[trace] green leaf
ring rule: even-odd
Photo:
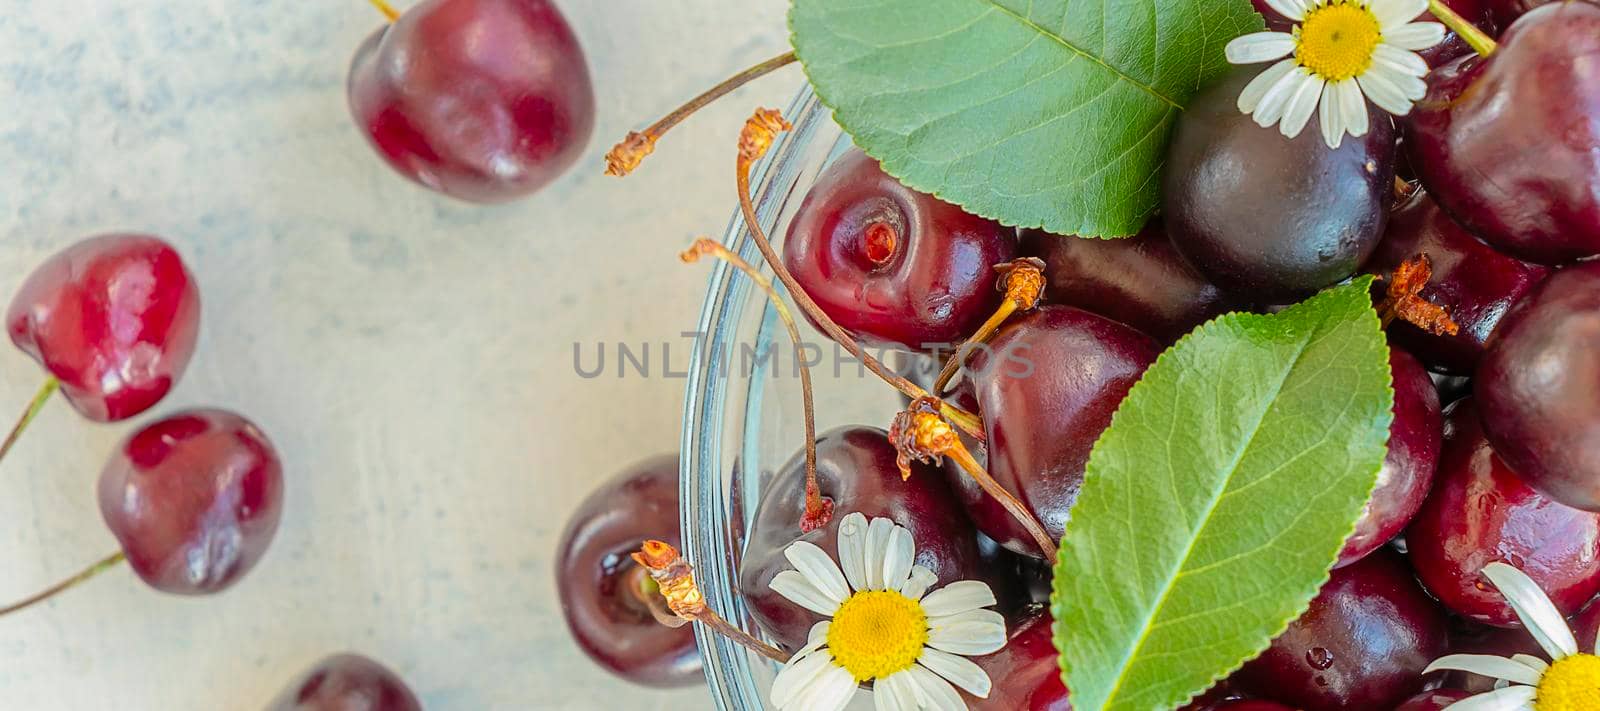
[[[1180,705],[1259,653],[1303,611],[1320,588],[1372,490],[1384,459],[1393,399],[1387,347],[1368,294],[1370,276],[1273,315],[1230,314],[1196,329],[1159,358],[1127,396],[1091,454],[1083,487],[1066,529],[1054,580],[1055,639],[1074,709],[1168,709]]]
[[[860,147],[904,183],[1006,224],[1088,236],[1134,235],[1158,205],[1160,176],[1171,126],[1191,95],[1227,69],[1223,48],[1232,38],[1265,27],[1249,0],[793,0],[789,18],[793,45],[819,97]]]

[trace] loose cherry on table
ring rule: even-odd
[[[1502,37],[1497,51],[1488,57],[1466,57],[1427,75],[1428,92],[1410,115],[1406,143],[1425,186],[1446,212],[1487,243],[1522,259],[1550,264],[1566,263],[1600,253],[1600,166],[1600,84],[1587,57],[1600,53],[1600,3],[1564,2],[1543,6],[1521,17]]]
[[[1308,609],[1283,632],[1260,657],[1247,663],[1233,678],[1244,691],[1310,711],[1338,711],[1348,709],[1388,709],[1422,688],[1422,669],[1447,651],[1447,616],[1417,584],[1406,561],[1393,550],[1381,550],[1352,565],[1334,571]]]
[[[1129,325],[1169,345],[1205,321],[1231,309],[1236,304],[1183,260],[1168,238],[1161,222],[1155,219],[1133,238],[1101,239],[1053,235],[1037,230],[1022,231],[1021,254],[1044,260],[1046,283],[1045,302],[1080,308]]]
[[[1388,451],[1375,488],[1364,511],[1340,554],[1337,566],[1348,565],[1370,554],[1398,535],[1413,518],[1427,497],[1439,460],[1443,424],[1438,395],[1428,374],[1414,357],[1400,349],[1392,348],[1389,359],[1395,396]]]
[[[678,456],[660,454],[629,467],[598,488],[574,509],[556,551],[556,582],[567,626],[582,650],[602,667],[631,682],[658,687],[687,685],[702,680],[701,662],[692,626],[666,626],[663,621],[679,624],[656,607],[661,597],[646,570],[629,557],[647,539],[660,539],[679,547],[679,511]]]
[[[1505,562],[1526,572],[1564,614],[1574,614],[1600,591],[1600,514],[1574,509],[1547,498],[1528,486],[1495,452],[1483,434],[1477,404],[1470,397],[1455,404],[1448,413],[1443,452],[1432,492],[1405,534],[1409,556],[1423,585],[1451,611],[1476,622],[1513,628],[1521,624],[1502,595],[1479,574],[1489,562]]]
[[[1560,503],[1600,513],[1600,263],[1585,263],[1560,270],[1510,311],[1478,370],[1474,387],[1485,434],[1503,460],[1530,486]]]
[[[854,147],[820,174],[791,223],[783,249],[783,263],[825,314],[862,343],[918,351],[944,344],[958,344],[978,327],[1000,303],[994,267],[1014,259],[1018,248],[1015,230],[968,213],[933,196],[910,189],[881,170],[878,162]]]
[[[476,204],[505,202],[529,195],[564,173],[582,153],[594,125],[595,99],[584,54],[565,18],[550,0],[424,0],[369,37],[357,51],[350,67],[347,90],[352,115],[378,153],[401,175],[446,195]]]
[[[266,711],[423,711],[420,701],[400,677],[379,662],[358,654],[342,653],[322,659],[290,683],[268,707]]]

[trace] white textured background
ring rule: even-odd
[[[630,460],[676,448],[683,381],[664,377],[584,380],[573,373],[572,342],[669,341],[694,325],[709,265],[681,266],[674,256],[695,233],[719,234],[732,208],[731,164],[738,125],[756,103],[783,107],[801,79],[792,67],[680,126],[636,176],[621,182],[599,174],[609,144],[725,75],[786,48],[782,0],[560,0],[587,52],[599,100],[597,130],[582,164],[534,199],[503,208],[472,208],[434,196],[391,174],[370,151],[346,112],[343,85],[349,54],[382,20],[363,0],[4,0],[0,22],[0,296],[6,297],[38,260],[80,238],[116,228],[152,231],[178,244],[201,284],[204,307],[199,351],[184,381],[154,413],[207,403],[235,408],[265,428],[285,459],[288,490],[283,527],[255,572],[220,598],[180,599],[152,592],[122,568],[38,608],[0,621],[0,709],[230,710],[259,708],[302,668],[331,651],[358,649],[397,668],[432,709],[700,709],[710,703],[700,688],[669,694],[630,687],[597,670],[569,640],[555,598],[551,555],[569,507]],[[57,399],[0,468],[0,601],[21,597],[116,549],[92,494],[100,463],[132,425],[92,426]],[[43,379],[38,367],[14,349],[0,348],[0,416],[7,424]]]

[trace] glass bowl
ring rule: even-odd
[[[763,479],[799,453],[805,439],[795,351],[767,298],[742,273],[722,262],[712,272],[697,331],[698,337],[689,365],[681,447],[681,527],[683,548],[710,606],[730,622],[760,636],[736,588],[744,538],[759,500]],[[752,174],[752,194],[760,224],[779,249],[790,222],[819,172],[851,145],[807,84],[783,113],[795,127],[782,135]],[[803,323],[804,341],[816,347],[821,361],[813,367],[818,433],[854,423],[886,428],[901,403],[900,394],[878,380],[824,336]],[[767,690],[778,666],[697,625],[698,642],[712,699],[722,711],[766,708]],[[737,209],[722,243],[770,275]],[[855,704],[871,707],[863,696]],[[902,371],[908,364],[889,362]]]

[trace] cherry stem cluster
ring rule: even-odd
[[[1388,278],[1385,297],[1377,308],[1381,323],[1385,328],[1398,318],[1434,335],[1453,336],[1459,333],[1459,328],[1445,308],[1429,301],[1421,296],[1421,292],[1428,284],[1432,278],[1431,261],[1426,253],[1420,253],[1400,263]]]
[[[933,388],[934,393],[944,393],[949,383],[965,363],[972,349],[986,342],[1013,313],[1035,309],[1041,298],[1045,284],[1043,261],[1036,258],[1020,258],[1009,263],[995,266],[998,273],[997,288],[1006,295],[999,307],[963,344],[946,362]]]
[[[6,456],[19,439],[22,434],[37,416],[50,399],[59,388],[60,384],[59,380],[54,377],[48,377],[6,437],[0,445],[0,461]]]
[[[810,368],[800,351],[803,341],[797,322],[770,280],[748,262],[719,243],[707,238],[700,238],[679,257],[688,264],[708,255],[721,259],[742,272],[765,293],[786,328],[795,348],[795,356],[800,375],[805,435],[805,511],[800,523],[802,532],[809,532],[827,524],[832,519],[833,503],[821,495],[816,466],[816,440],[814,399]]]
[[[125,559],[125,554],[120,551],[100,560],[71,577],[19,602],[0,608],[0,617],[20,611],[47,600],[92,578],[122,563]]]
[[[1443,24],[1462,38],[1478,54],[1485,57],[1489,56],[1497,50],[1497,44],[1495,40],[1451,8],[1442,0],[1428,0],[1429,11]]]
[[[659,540],[646,540],[638,551],[631,554],[631,558],[649,573],[669,611],[678,618],[703,624],[718,633],[755,652],[780,663],[787,662],[790,657],[782,651],[764,642],[724,619],[708,606],[693,576],[693,568],[672,545]]]
[[[390,23],[397,21],[401,17],[401,12],[396,9],[385,0],[368,0],[379,12],[383,14]]]

